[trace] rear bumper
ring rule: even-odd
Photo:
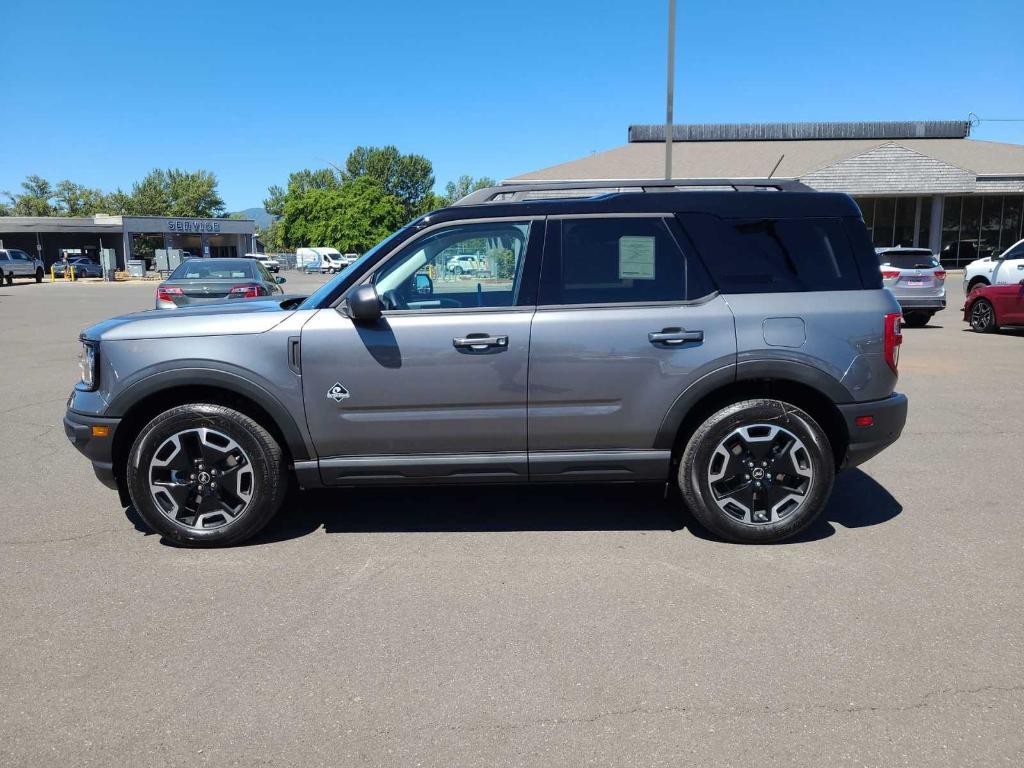
[[[943,296],[921,297],[896,297],[902,310],[929,310],[938,311],[946,308],[946,298],[944,294]]]
[[[898,439],[905,425],[908,407],[907,397],[900,393],[893,393],[890,397],[880,400],[840,405],[838,407],[844,419],[850,439],[848,450],[842,466],[847,468],[856,466],[875,456]],[[858,426],[857,418],[872,416],[872,426]]]
[[[90,416],[67,410],[63,420],[65,433],[72,445],[91,461],[96,477],[105,485],[114,489],[118,488],[113,466],[113,441],[120,419],[102,418]],[[93,435],[93,426],[106,427],[109,431],[106,437],[97,437]]]

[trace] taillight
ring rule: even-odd
[[[229,298],[255,298],[264,295],[262,286],[258,285],[239,285],[231,288],[228,293]]]
[[[884,354],[886,362],[894,372],[898,372],[898,364],[899,348],[902,343],[902,313],[889,313],[884,316]]]
[[[181,296],[185,294],[182,289],[177,287],[160,285],[157,289],[157,300],[162,301],[173,302],[173,296]]]
[[[933,273],[936,280],[943,281],[945,280],[947,274],[945,270],[935,270]]]
[[[900,275],[900,271],[882,271],[882,275],[883,279],[897,279]]]

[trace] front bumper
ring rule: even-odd
[[[96,476],[106,486],[117,490],[118,486],[113,466],[113,440],[121,419],[101,418],[67,410],[63,420],[65,432],[72,445],[91,461]],[[94,436],[93,427],[106,427],[108,431],[106,436]]]
[[[849,440],[849,446],[843,466],[847,468],[856,466],[875,456],[898,439],[906,423],[908,404],[906,394],[894,393],[886,399],[839,405],[838,407],[846,424]],[[872,416],[872,426],[858,426],[857,418]]]

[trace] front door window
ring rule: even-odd
[[[462,224],[440,229],[419,239],[394,257],[374,275],[374,284],[387,311],[414,310],[461,309],[489,307],[511,307],[517,304],[524,255],[529,236],[530,222],[505,222]]]

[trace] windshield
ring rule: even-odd
[[[251,262],[237,259],[192,259],[180,265],[171,273],[170,280],[195,279],[254,279],[255,275],[253,271]]]
[[[919,251],[883,252],[879,254],[879,263],[883,266],[891,266],[898,269],[929,269],[939,266],[938,262],[929,250],[921,250]]]
[[[392,244],[404,239],[411,230],[409,225],[398,230],[365,253],[351,264],[343,269],[337,276],[322,286],[299,305],[298,309],[306,309],[317,308],[329,300],[333,294],[337,293],[347,288],[353,276],[361,272],[365,264],[373,262],[382,252],[387,250]]]

